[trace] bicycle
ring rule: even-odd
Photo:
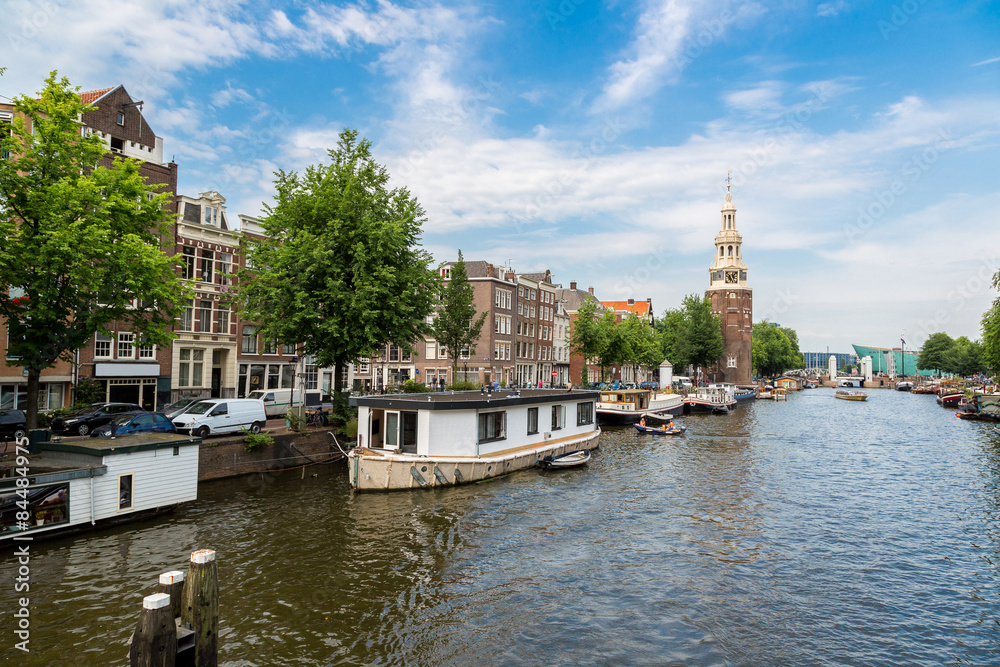
[[[328,422],[327,413],[321,408],[307,413],[305,424],[308,426],[326,426]]]

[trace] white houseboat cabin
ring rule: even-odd
[[[133,435],[119,438],[84,438],[67,441],[38,443],[39,452],[26,457],[10,457],[0,464],[0,545],[24,534],[36,537],[88,528],[96,524],[120,522],[171,509],[180,503],[196,500],[200,438],[158,433]],[[14,443],[8,443],[8,454],[14,453]]]
[[[582,449],[597,448],[600,434],[595,417],[595,404],[599,392],[525,389],[515,393],[506,391],[489,394],[470,392],[353,397],[350,404],[358,407],[358,429],[359,447],[350,452],[349,471],[351,487],[362,492],[445,486],[474,482],[534,466],[540,459]]]

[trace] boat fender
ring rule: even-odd
[[[444,473],[436,466],[434,466],[434,475],[440,485],[445,485],[451,484],[450,483]]]
[[[411,476],[415,479],[422,488],[428,486],[428,482],[425,479],[420,473],[415,466],[411,466],[410,471]]]
[[[454,471],[454,475],[456,483],[464,483],[465,481],[463,476],[459,469],[456,467]]]

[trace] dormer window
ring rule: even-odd
[[[125,117],[123,112],[121,111],[120,110],[117,114],[117,124],[120,126],[124,126],[125,122]]]
[[[214,207],[204,207],[204,224],[216,226],[218,225],[218,209]]]
[[[124,150],[124,140],[116,137],[111,137],[110,142],[110,147],[113,152],[122,153]]]

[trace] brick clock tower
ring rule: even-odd
[[[742,236],[736,229],[736,209],[732,202],[732,196],[727,183],[727,191],[721,211],[721,229],[715,237],[715,260],[710,269],[710,286],[705,295],[711,300],[712,312],[720,317],[723,337],[724,351],[714,372],[715,380],[743,385],[752,384],[752,290],[747,283],[747,266],[743,263],[741,250]]]

